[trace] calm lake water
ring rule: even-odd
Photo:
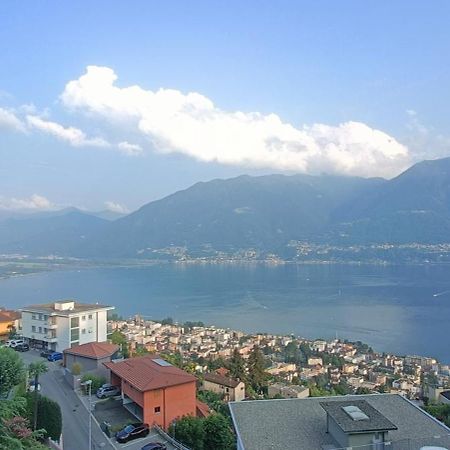
[[[379,351],[389,351],[401,354],[410,353],[433,356],[450,364],[450,266],[397,266],[285,265],[281,266],[247,265],[222,266],[214,265],[157,265],[143,268],[109,268],[50,272],[0,280],[0,305],[17,308],[28,304],[51,301],[61,298],[74,298],[83,302],[96,302],[115,305],[117,312],[125,316],[137,313],[155,319],[171,316],[176,320],[201,320],[207,323],[252,332],[292,333],[309,338],[331,338],[336,336],[366,342]]]

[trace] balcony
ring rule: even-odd
[[[44,340],[50,343],[57,342],[57,336],[52,334],[47,334],[46,336],[45,334]]]
[[[57,328],[57,324],[56,320],[48,320],[47,324],[47,328],[51,329],[55,329]]]

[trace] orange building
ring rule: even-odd
[[[148,355],[140,357],[132,358],[117,362],[103,363],[110,371],[110,383],[121,388],[123,403],[124,407],[141,420],[151,426],[155,423],[165,429],[176,419],[186,415],[195,416],[197,407],[196,396],[196,378],[155,355]]]
[[[15,328],[17,328],[17,323],[20,318],[20,314],[14,311],[4,310],[0,309],[0,341],[4,341],[8,339],[10,332]]]

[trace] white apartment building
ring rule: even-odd
[[[107,312],[115,307],[96,304],[84,304],[71,300],[61,300],[53,303],[33,305],[21,309],[22,317],[22,335],[30,340],[31,344],[41,348],[46,348],[60,352],[73,346],[94,342],[103,342],[107,340]]]

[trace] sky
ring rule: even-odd
[[[41,211],[73,206],[86,209],[127,212],[200,181],[237,176],[242,174],[299,173],[394,177],[419,160],[450,156],[450,30],[448,23],[450,4],[447,0],[381,2],[377,1],[226,1],[131,1],[21,2],[6,0],[0,2],[0,211]]]

